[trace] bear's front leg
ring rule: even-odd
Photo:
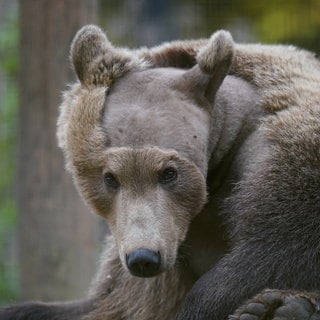
[[[209,271],[198,280],[189,293],[181,308],[179,320],[226,320],[231,313],[246,301],[266,288],[293,288],[303,291],[319,290],[320,286],[319,268],[320,270],[319,247],[320,221],[319,217],[320,199],[319,195],[320,167],[319,145],[320,141],[319,106],[310,109],[292,108],[268,119],[261,128],[256,139],[256,149],[251,145],[252,154],[247,152],[248,164],[244,167],[247,171],[234,189],[234,193],[225,201],[226,213],[230,219],[233,228],[231,236],[235,246]],[[289,296],[284,299],[285,304],[276,311],[292,309],[296,299],[303,302],[302,297],[293,299]],[[297,319],[309,319],[307,303],[300,304],[301,312],[305,309],[306,317]],[[254,319],[277,320],[290,318],[281,317],[280,315],[274,318],[247,318]],[[318,314],[312,312],[313,319],[320,319]],[[265,146],[265,150],[259,151],[259,146]],[[247,319],[243,314],[242,320]]]
[[[236,310],[235,315],[229,316],[229,320],[281,320],[320,320],[320,305],[316,298],[316,294],[305,292],[301,292],[278,290],[265,290]]]

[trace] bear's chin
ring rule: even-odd
[[[137,273],[135,273],[129,270],[129,272],[132,276],[140,278],[151,278],[156,277],[163,273],[166,270],[162,270],[154,272]]]

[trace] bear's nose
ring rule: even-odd
[[[159,251],[157,252],[144,248],[140,248],[133,251],[126,255],[126,259],[127,265],[132,275],[140,277],[151,277],[156,275],[159,273],[161,264],[161,256]]]

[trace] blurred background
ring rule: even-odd
[[[236,41],[245,42],[288,43],[304,47],[318,54],[320,47],[320,0],[213,0],[209,1],[201,0],[54,0],[0,0],[0,304],[29,299],[54,300],[74,299],[83,296],[96,269],[99,254],[103,247],[103,239],[106,229],[103,221],[89,212],[74,189],[71,178],[64,170],[62,154],[57,147],[55,133],[58,108],[61,98],[61,91],[65,90],[67,83],[74,80],[68,59],[70,42],[78,28],[87,23],[96,23],[106,30],[109,38],[114,44],[131,47],[150,46],[174,39],[185,39],[207,37],[215,30],[223,28],[231,31]]]

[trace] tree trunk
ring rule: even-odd
[[[17,184],[19,209],[18,231],[20,277],[20,299],[62,300],[76,298],[83,295],[96,268],[99,232],[98,221],[83,204],[72,183],[71,177],[64,169],[62,153],[57,147],[56,134],[56,123],[61,96],[61,92],[71,80],[70,64],[68,60],[70,43],[76,31],[85,24],[94,22],[96,13],[96,1],[88,0],[20,0],[20,82],[19,141]]]

